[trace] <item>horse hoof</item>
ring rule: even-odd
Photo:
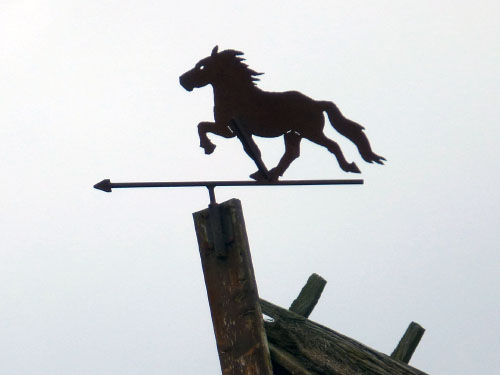
[[[212,144],[211,144],[204,146],[199,146],[202,147],[204,150],[205,154],[207,154],[208,155],[213,153],[216,147],[216,145]]]
[[[250,178],[255,180],[256,181],[264,181],[265,179],[261,172],[259,171],[258,171],[254,173],[249,176]]]
[[[268,172],[269,174],[269,181],[272,182],[277,182],[279,178],[281,176],[277,169],[275,167]]]
[[[360,169],[357,166],[354,162],[350,164],[348,172],[357,173],[361,173]]]

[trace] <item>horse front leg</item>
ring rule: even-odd
[[[206,133],[212,133],[226,138],[230,138],[235,136],[228,126],[224,126],[214,122],[200,122],[198,125],[198,132],[200,140],[200,147],[204,149],[206,154],[211,154],[216,149],[216,145],[211,142]]]
[[[208,132],[211,132],[211,130],[215,125],[215,123],[211,122],[200,122],[198,125],[198,132],[200,140],[200,147],[204,149],[205,153],[206,154],[212,154],[216,146],[211,142],[207,135]]]

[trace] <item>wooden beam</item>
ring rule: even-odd
[[[223,375],[272,375],[272,369],[269,351],[258,294],[242,210],[240,200],[233,199],[218,205],[219,210],[220,226],[215,232],[210,215],[213,210],[207,209],[193,214],[202,265],[220,362]],[[225,246],[225,250],[221,251],[220,246]]]
[[[284,373],[296,375],[319,375],[315,372],[311,371],[307,369],[295,358],[287,352],[279,347],[269,343],[270,352],[273,363],[273,367],[281,367],[285,369]],[[274,374],[279,373],[279,370],[274,369]]]
[[[304,368],[311,372],[315,372],[319,374],[359,374],[382,375],[425,375],[425,373],[370,348],[356,341],[337,332],[313,322],[306,318],[288,310],[261,299],[261,305],[263,313],[273,318],[274,322],[264,322],[269,343],[285,351],[298,360]]]
[[[424,333],[425,329],[415,322],[411,322],[402,338],[397,346],[391,355],[391,357],[397,360],[401,361],[408,364],[410,360]]]
[[[298,297],[294,300],[289,309],[291,311],[303,316],[307,318],[311,313],[319,300],[322,293],[327,282],[320,276],[314,273],[309,277],[309,278],[304,286],[301,291]]]

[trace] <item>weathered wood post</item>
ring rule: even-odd
[[[424,331],[418,324],[412,323],[403,337],[398,347],[390,357],[374,350],[350,338],[318,324],[307,319],[317,303],[326,284],[326,280],[316,274],[312,274],[296,299],[288,310],[261,299],[261,309],[267,315],[273,318],[274,322],[265,322],[269,346],[273,363],[274,374],[299,375],[344,374],[397,375],[426,375],[425,373],[408,365],[409,360]]]
[[[273,375],[269,351],[249,247],[241,204],[239,200],[233,199],[220,204],[212,202],[209,208],[193,214],[202,265],[220,362],[223,375]],[[218,210],[218,215],[214,215],[214,210]]]
[[[405,363],[409,363],[410,360],[424,333],[425,329],[415,322],[411,322],[402,338],[397,346],[391,355],[392,358],[396,359]]]

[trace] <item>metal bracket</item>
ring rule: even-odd
[[[222,216],[221,209],[220,205],[216,202],[215,193],[215,185],[206,185],[209,192],[210,202],[208,207],[209,211],[209,219],[214,250],[217,258],[222,259],[227,257],[228,250],[226,246],[226,240],[225,235],[227,231],[227,228],[223,228]]]
[[[209,209],[209,218],[211,231],[215,253],[216,257],[222,259],[227,258],[227,251],[222,225],[222,221],[221,208],[219,204],[215,203],[210,203],[208,207]]]

